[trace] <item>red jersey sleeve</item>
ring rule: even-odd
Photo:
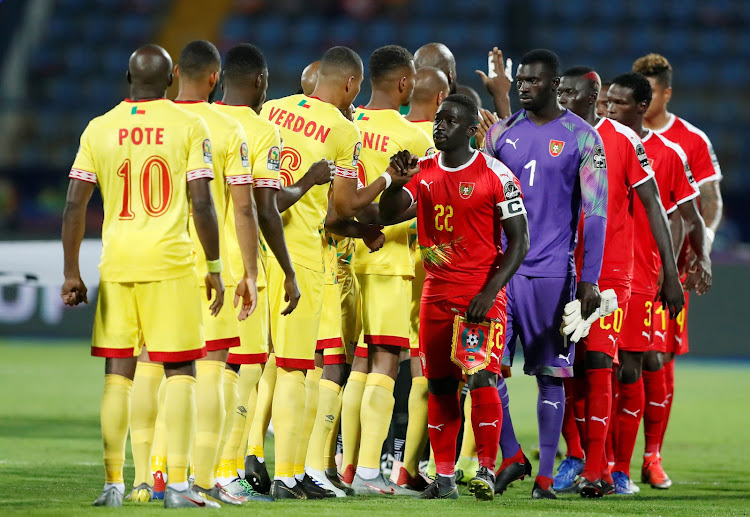
[[[409,195],[411,199],[411,206],[417,204],[419,196],[419,188],[420,182],[422,175],[422,171],[413,176],[410,180],[403,188]]]
[[[692,173],[698,186],[708,181],[717,181],[722,179],[721,170],[712,145],[706,134],[699,129],[683,119],[677,118],[682,123],[682,127],[674,127],[677,136],[681,136],[680,129],[689,134],[682,138],[678,138],[672,139],[682,146],[684,151],[688,158],[688,162]],[[666,133],[665,138],[671,138]]]
[[[633,131],[632,134],[623,134],[629,143],[623,145],[625,155],[624,159],[627,183],[634,188],[638,186],[654,176],[654,172],[651,166],[644,147],[637,135]]]
[[[669,214],[676,209],[678,205],[698,197],[699,193],[697,185],[690,168],[687,157],[683,149],[678,145],[665,140],[666,145],[674,151],[674,157],[671,161],[672,165],[671,178],[672,179],[671,192],[670,207],[664,206]]]

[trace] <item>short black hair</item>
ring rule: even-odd
[[[542,63],[552,72],[555,77],[559,76],[560,62],[559,58],[553,51],[546,49],[535,49],[524,54],[520,61],[520,65],[524,65],[538,63]]]
[[[444,99],[443,103],[447,102],[451,102],[462,107],[463,114],[466,120],[472,125],[476,124],[478,117],[478,105],[469,97],[462,94],[452,94]]]
[[[381,82],[385,79],[393,72],[410,66],[414,59],[413,55],[404,47],[397,45],[386,45],[375,50],[370,56],[368,66],[372,83],[377,84]]]
[[[635,72],[628,72],[616,76],[612,81],[612,85],[618,85],[632,90],[635,103],[646,102],[649,106],[652,99],[652,91],[651,86],[647,78],[643,74]]]
[[[362,72],[363,68],[363,64],[361,58],[356,52],[349,48],[344,46],[335,46],[326,51],[322,57],[318,75],[327,75],[337,73],[344,73],[349,74],[356,71]]]
[[[203,75],[211,69],[221,66],[221,58],[218,50],[211,42],[204,40],[196,40],[187,44],[182,50],[178,59],[178,64],[180,75],[189,78],[197,78]]]
[[[601,89],[601,79],[598,73],[593,68],[586,66],[577,66],[566,69],[562,74],[562,77],[582,77],[586,79],[593,92],[598,94]]]
[[[228,80],[237,80],[245,78],[249,75],[255,73],[262,73],[267,67],[265,59],[259,48],[249,43],[243,43],[233,47],[226,53],[223,71],[224,78]]]
[[[660,86],[665,89],[672,86],[673,69],[667,58],[660,54],[652,53],[637,59],[634,63],[632,68],[634,72],[638,72],[648,77],[654,77]]]

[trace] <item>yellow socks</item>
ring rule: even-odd
[[[248,441],[248,437],[257,405],[258,395],[258,384],[263,371],[260,364],[242,365],[240,372],[240,396],[248,401],[245,403],[246,415],[238,444],[234,451],[236,470],[240,475],[240,477],[244,477],[245,469],[245,459]],[[264,427],[267,431],[268,424]],[[243,395],[246,391],[248,396]]]
[[[153,484],[153,479],[151,473],[151,451],[155,429],[155,422],[157,417],[159,388],[164,374],[163,364],[157,363],[138,362],[136,369],[133,383],[130,428],[132,454],[135,468],[135,474],[133,486],[136,487],[143,483]]]
[[[275,477],[287,481],[294,476],[294,461],[297,443],[299,437],[305,400],[305,377],[303,372],[299,370],[288,370],[284,368],[277,368],[277,380],[273,399],[272,412],[275,435]]]
[[[300,480],[305,471],[305,462],[308,450],[308,446],[315,421],[318,406],[319,386],[322,374],[322,368],[317,367],[311,370],[308,370],[305,376],[305,402],[294,461],[294,473]]]
[[[471,395],[469,391],[466,395],[464,403],[464,413],[465,417],[463,435],[461,448],[459,456],[473,459],[477,458],[476,446],[473,428],[471,420]]]
[[[131,397],[133,381],[123,376],[112,374],[106,374],[105,379],[101,405],[101,425],[104,453],[105,477],[105,483],[112,484],[124,484],[123,469],[125,457],[125,447],[130,417]]]
[[[166,426],[166,413],[165,409],[166,389],[166,383],[163,378],[158,391],[158,409],[154,433],[153,443],[151,449],[151,473],[159,472],[166,474],[167,439]]]
[[[313,427],[309,442],[309,447],[307,452],[306,463],[311,469],[319,471],[324,471],[327,466],[324,457],[327,450],[327,444],[329,436],[333,429],[336,418],[336,411],[339,404],[339,395],[341,388],[335,383],[329,380],[320,380],[319,385],[319,390],[318,405]]]
[[[367,381],[363,395],[360,420],[361,424],[361,442],[357,469],[357,473],[365,479],[373,479],[372,469],[380,470],[380,461],[382,448],[388,434],[395,400],[393,395],[395,383],[394,379],[384,374],[370,373],[367,377]]]
[[[194,438],[196,422],[196,378],[188,375],[175,375],[167,378],[166,383],[165,415],[167,435],[168,485],[187,483],[187,470],[190,448]]]
[[[342,406],[343,390],[338,393],[337,402],[334,414],[334,422],[326,440],[326,445],[324,450],[323,463],[327,469],[331,469],[335,472],[337,468],[336,461],[336,451],[341,419],[340,420]]]
[[[403,466],[411,476],[418,476],[418,464],[420,460],[428,439],[427,427],[427,412],[428,390],[427,379],[424,377],[413,377],[408,402],[408,421],[404,454],[404,461]]]
[[[233,423],[237,412],[238,400],[238,374],[229,368],[225,368],[223,385],[224,397],[225,417],[218,449],[219,453],[219,457],[214,474],[215,478],[223,478],[229,476],[236,476],[232,472],[234,465],[234,460],[231,461],[231,465],[227,464],[223,454],[224,448],[228,441],[233,428]]]
[[[197,411],[200,416],[197,421],[194,450],[194,456],[191,461],[195,469],[195,485],[208,489],[214,487],[214,473],[218,452],[218,448],[225,417],[224,396],[223,382],[225,365],[223,361],[201,360],[196,362],[196,405]]]
[[[274,392],[277,379],[277,371],[275,359],[275,355],[270,355],[258,384],[258,388],[257,401],[255,411],[252,417],[251,427],[249,433],[246,455],[253,455],[259,458],[264,458],[264,448],[265,438],[271,416],[271,408],[274,396]]]
[[[342,400],[341,421],[341,427],[343,446],[343,458],[341,467],[345,477],[345,482],[350,483],[355,473],[347,474],[350,466],[354,470],[357,465],[360,446],[360,433],[361,429],[360,416],[362,405],[362,399],[368,374],[362,372],[352,371],[345,386]]]

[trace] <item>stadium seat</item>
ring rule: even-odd
[[[366,44],[374,48],[393,43],[399,39],[399,33],[405,30],[409,32],[410,28],[408,25],[399,27],[391,20],[384,18],[380,18],[368,24],[368,29],[365,33],[366,40]],[[366,55],[363,51],[363,55]]]
[[[283,17],[277,16],[270,16],[263,19],[262,23],[258,24],[255,34],[259,45],[264,48],[276,48],[280,47],[287,41],[290,34],[288,23]]]
[[[300,18],[292,27],[291,34],[296,45],[297,45],[307,48],[311,46],[316,47],[322,35],[323,28],[318,20],[307,18]]]

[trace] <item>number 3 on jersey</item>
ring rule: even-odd
[[[452,232],[453,228],[449,221],[453,214],[453,207],[450,205],[445,206],[441,205],[434,205],[435,215],[435,229],[439,231],[444,231]]]
[[[172,180],[168,165],[164,159],[158,156],[152,156],[145,161],[140,176],[140,195],[144,210],[149,216],[156,217],[163,215],[171,205],[172,191]],[[117,175],[123,179],[123,207],[118,217],[122,220],[131,220],[135,218],[131,205],[132,189],[130,160],[125,160],[117,171]]]

